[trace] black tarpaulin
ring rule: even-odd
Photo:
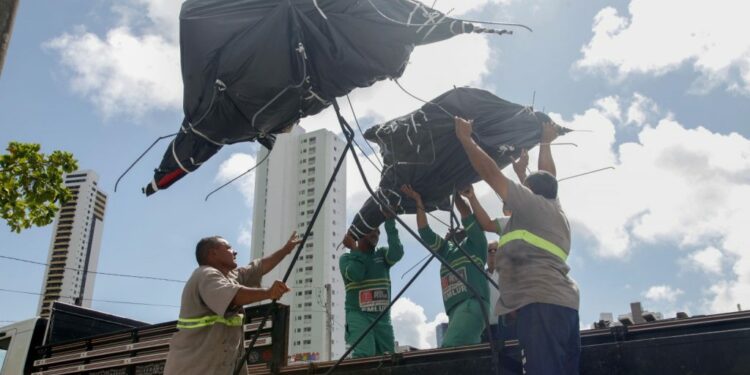
[[[168,187],[186,174],[193,171],[225,145],[245,141],[257,141],[270,149],[274,145],[275,135],[294,125],[300,118],[318,113],[329,105],[329,100],[346,94],[357,87],[367,87],[379,80],[401,76],[414,46],[444,40],[460,33],[477,32],[506,33],[502,31],[488,30],[452,18],[412,0],[189,0],[183,4],[180,16],[180,38],[182,73],[184,88],[184,118],[179,133],[169,146],[151,184],[143,189],[147,195]]]
[[[426,211],[450,209],[450,196],[454,191],[465,187],[480,180],[470,163],[455,134],[453,115],[474,120],[473,133],[476,141],[494,160],[500,168],[504,168],[520,155],[521,149],[530,149],[539,143],[543,123],[551,120],[546,114],[534,111],[528,107],[506,101],[485,90],[470,88],[456,88],[441,95],[419,109],[406,115],[369,128],[364,135],[367,140],[379,143],[384,164],[379,188],[376,192],[379,201],[369,197],[355,217],[348,231],[357,239],[377,227],[385,220],[380,205],[385,204],[398,207],[400,212],[415,213],[415,202],[401,196],[400,185],[409,184],[422,195]],[[568,129],[558,128],[562,133]]]

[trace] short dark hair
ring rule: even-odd
[[[558,190],[558,183],[555,177],[547,171],[536,171],[527,176],[525,180],[525,184],[531,191],[548,199],[553,199],[557,198]]]
[[[208,255],[208,252],[217,246],[221,245],[220,239],[224,238],[220,236],[209,236],[211,237],[206,237],[199,240],[196,246],[195,254],[197,262],[200,266],[205,265],[206,259]]]

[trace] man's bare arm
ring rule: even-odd
[[[416,205],[416,215],[418,228],[421,229],[429,226],[427,219],[424,206],[420,194],[414,190],[412,188],[410,185],[403,185],[400,190],[408,197],[414,200]]]
[[[556,167],[551,152],[551,148],[550,144],[557,138],[558,134],[554,124],[550,122],[542,124],[542,132],[538,165],[538,170],[546,171],[556,177]]]
[[[529,157],[527,149],[522,149],[520,156],[518,160],[512,162],[513,168],[518,178],[520,183],[523,184],[527,176],[527,170],[529,161]]]
[[[482,229],[487,232],[495,232],[496,230],[494,223],[488,215],[483,207],[478,200],[473,190],[473,187],[470,187],[461,192],[461,194],[468,199],[472,210],[477,221]]]
[[[492,189],[500,195],[501,199],[505,200],[508,194],[508,180],[499,169],[491,157],[484,152],[471,137],[472,131],[472,124],[466,120],[456,117],[455,120],[455,128],[457,137],[461,143],[473,167],[483,180],[489,184]]]
[[[292,233],[292,234],[286,244],[281,248],[275,252],[263,258],[261,264],[262,270],[262,274],[265,275],[278,265],[279,262],[293,250],[295,246],[299,244],[302,240],[297,237],[296,231]]]
[[[237,292],[232,300],[232,305],[241,306],[256,302],[259,302],[268,299],[279,299],[282,295],[290,290],[283,282],[278,280],[269,288],[255,288],[241,287]]]

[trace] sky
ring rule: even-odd
[[[514,35],[460,35],[449,40],[416,48],[400,83],[417,97],[432,98],[457,85],[484,88],[507,100],[548,112],[557,123],[579,130],[558,139],[577,146],[555,146],[553,150],[560,178],[610,166],[614,169],[560,182],[560,199],[572,226],[571,274],[581,290],[580,324],[588,326],[603,312],[628,313],[630,302],[641,301],[645,309],[672,317],[679,310],[695,315],[750,309],[750,253],[743,240],[750,215],[750,57],[750,24],[743,19],[750,5],[737,1],[636,0],[583,2],[568,0],[437,0],[437,8],[468,19],[523,23],[534,30],[514,29]],[[0,84],[0,144],[16,141],[41,143],[43,151],[64,150],[74,153],[81,168],[94,169],[100,176],[99,186],[109,195],[99,266],[100,271],[185,280],[195,266],[192,250],[198,238],[219,233],[233,242],[242,262],[250,258],[253,175],[203,201],[209,191],[253,165],[257,144],[232,144],[170,189],[147,198],[140,193],[161,158],[164,144],[156,147],[113,190],[116,179],[155,138],[177,131],[182,118],[178,28],[179,0],[69,1],[21,1]],[[152,323],[176,319],[182,284],[101,276],[96,279],[93,308]],[[440,294],[437,264],[431,264],[391,310],[397,341],[422,348],[434,346],[434,325],[446,320]],[[353,105],[364,128],[409,112],[422,105],[387,81],[351,93]],[[0,227],[0,255],[45,262],[52,233],[52,225],[16,233]],[[43,266],[0,259],[0,288],[39,293],[44,272]],[[23,320],[36,314],[38,296],[0,292],[0,322]],[[427,253],[401,229],[406,251],[404,259],[390,270],[395,294],[413,273],[403,274]],[[346,167],[349,220],[368,196],[350,159]],[[338,127],[330,110],[300,122],[306,130],[325,128],[338,133]],[[489,212],[499,213],[500,202],[485,184],[474,187]],[[160,307],[111,303],[103,300],[169,305]],[[371,181],[378,181],[377,171],[367,169]],[[439,232],[446,229],[436,222],[432,226]]]

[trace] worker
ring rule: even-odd
[[[219,236],[206,237],[197,242],[195,254],[199,267],[194,271],[186,283],[182,294],[180,311],[177,325],[178,331],[171,337],[164,375],[232,374],[243,354],[244,342],[243,319],[243,305],[270,299],[274,301],[290,290],[282,281],[275,281],[270,288],[260,288],[261,277],[270,271],[285,257],[289,254],[300,241],[295,231],[282,248],[264,258],[253,260],[249,265],[237,268],[236,253],[225,239]],[[242,366],[241,374],[246,374],[246,366]]]
[[[362,335],[379,314],[389,306],[391,298],[390,268],[403,257],[403,247],[400,241],[395,221],[391,215],[386,215],[385,226],[388,246],[377,248],[380,232],[378,227],[355,241],[350,232],[346,234],[342,244],[351,251],[340,256],[339,265],[346,289],[345,304],[345,341],[350,347]],[[394,353],[394,335],[389,312],[387,312],[354,349],[352,353],[353,358]]]
[[[407,184],[400,189],[407,196],[415,201],[418,231],[422,240],[428,245],[430,250],[439,255],[469,283],[473,291],[443,265],[440,269],[440,277],[444,307],[449,320],[441,347],[450,347],[479,344],[485,327],[486,318],[489,314],[489,286],[483,269],[487,259],[487,241],[484,233],[477,222],[472,210],[483,210],[470,187],[460,193],[470,199],[471,209],[461,196],[456,196],[454,200],[461,217],[462,224],[464,229],[460,231],[449,231],[445,239],[440,238],[429,226],[421,196]]]
[[[506,178],[490,156],[485,153],[472,138],[472,122],[456,117],[455,122],[456,135],[476,172],[501,198],[512,214],[500,240],[495,260],[495,266],[499,278],[500,296],[496,305],[497,316],[516,312],[516,328],[521,349],[524,373],[529,375],[552,374],[579,374],[580,343],[579,322],[579,291],[577,285],[568,275],[570,268],[566,262],[570,249],[570,227],[566,216],[561,207],[557,190],[556,169],[549,144],[556,139],[558,133],[555,123],[543,123],[540,143],[539,170],[529,175],[521,185]]]
[[[476,219],[484,231],[492,233],[495,233],[500,236],[508,222],[512,213],[504,203],[502,209],[503,215],[494,219],[490,219],[485,210],[475,212]],[[529,160],[528,150],[522,149],[519,159],[512,162],[513,169],[521,184],[525,181],[527,173],[526,174]],[[497,241],[493,241],[489,243],[488,252],[494,254],[497,249]],[[490,273],[494,272],[494,260],[491,256],[488,260],[488,265],[492,263],[493,267],[487,267],[490,269]]]

